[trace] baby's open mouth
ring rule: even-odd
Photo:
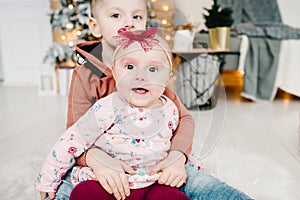
[[[150,91],[144,88],[132,88],[131,90],[138,94],[144,94]]]

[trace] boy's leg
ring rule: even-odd
[[[115,199],[113,195],[106,192],[106,190],[102,187],[98,181],[90,180],[88,180],[86,181],[81,182],[77,185],[76,185],[70,195],[70,200],[104,200],[102,199],[109,200],[113,200]]]
[[[73,170],[69,170],[64,177],[56,192],[56,195],[55,200],[69,200],[70,194],[74,187],[73,185],[70,181],[71,171]],[[49,198],[48,198],[45,200],[49,200]]]
[[[192,200],[217,200],[215,199],[222,200],[248,200],[253,199],[245,194],[232,187],[208,174],[197,168],[190,163],[187,163],[185,167],[187,174],[187,183],[180,189]]]
[[[160,199],[167,200],[189,200],[189,198],[181,191],[177,188],[172,187],[164,185],[161,185],[157,183],[156,183],[150,187],[152,188],[147,192],[145,200],[156,200]]]

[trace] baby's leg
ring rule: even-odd
[[[155,183],[147,193],[145,200],[155,200],[159,199],[168,200],[189,200],[189,198],[181,191],[177,188],[164,185],[162,185]]]
[[[76,185],[71,193],[70,198],[70,200],[104,200],[102,199],[109,200],[113,200],[115,199],[113,195],[106,192],[106,190],[102,187],[98,181],[91,180],[87,180],[87,181],[80,182],[80,183]]]

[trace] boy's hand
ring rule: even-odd
[[[54,200],[55,198],[55,193],[53,192],[40,192],[41,200],[43,200],[47,198],[48,196],[50,200]]]
[[[187,175],[186,174],[185,167],[184,167],[186,159],[184,154],[179,151],[171,151],[167,157],[152,168],[151,173],[156,173],[160,171],[162,172],[162,174],[158,181],[159,184],[163,184],[168,185],[172,187],[179,187],[185,183]]]
[[[129,183],[125,171],[129,174],[133,174],[137,173],[130,167],[123,162],[117,159],[111,157],[101,150],[96,148],[93,148],[88,151],[86,159],[88,164],[93,170],[97,179],[100,183],[103,188],[109,193],[114,195],[117,200],[121,199],[125,199],[130,194]]]

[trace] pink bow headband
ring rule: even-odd
[[[140,43],[141,46],[144,50],[146,52],[150,50],[159,43],[159,40],[155,38],[155,34],[157,33],[157,29],[155,28],[150,28],[140,33],[142,34],[137,34],[131,31],[127,31],[126,29],[120,29],[118,32],[119,35],[113,37],[121,47],[126,48],[136,41]]]
[[[115,55],[119,50],[121,48],[125,49],[135,42],[138,42],[146,53],[147,51],[151,50],[154,46],[160,46],[161,50],[165,53],[168,59],[170,66],[172,66],[172,56],[170,53],[167,42],[164,41],[160,36],[156,35],[158,29],[154,28],[150,28],[146,30],[141,33],[135,33],[124,28],[123,28],[118,31],[119,36],[113,36],[114,40],[115,38],[117,43],[120,47],[115,51]]]

